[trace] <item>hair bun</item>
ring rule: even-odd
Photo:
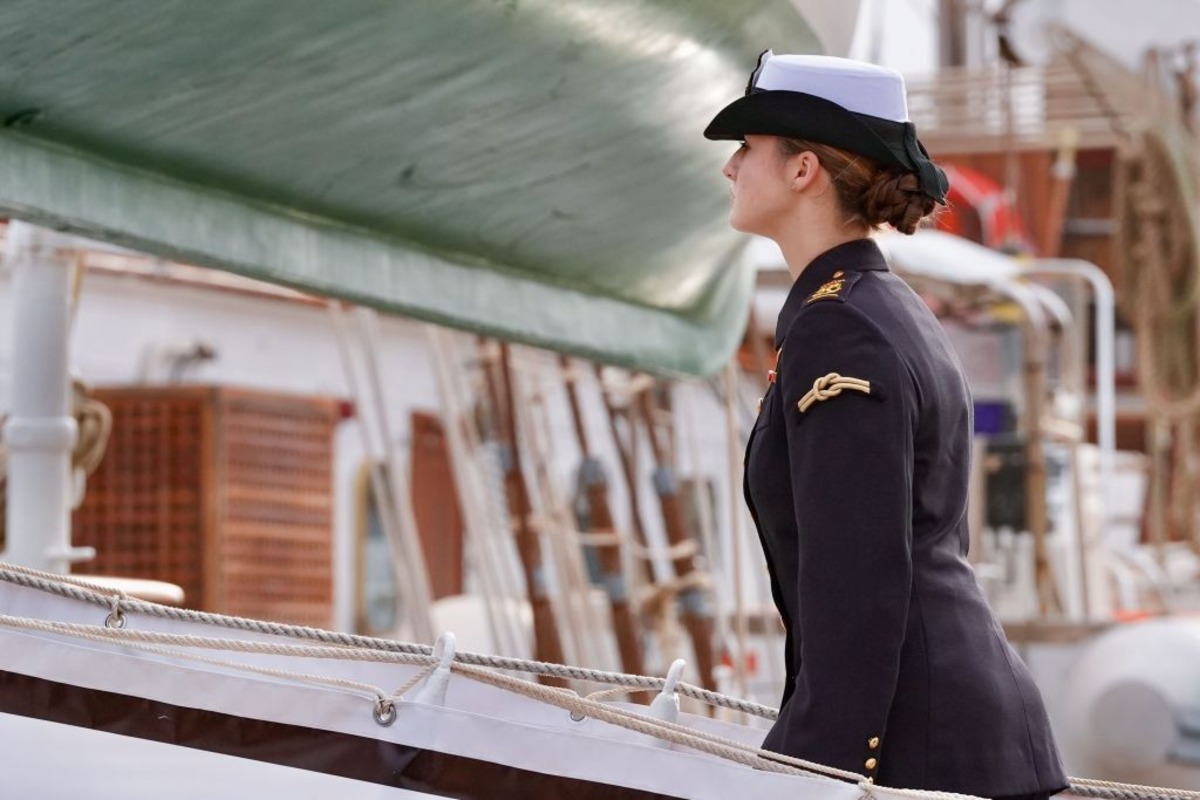
[[[885,222],[904,234],[913,234],[922,219],[933,211],[936,202],[920,192],[918,177],[914,173],[892,170],[882,170],[875,174],[874,180],[863,195],[861,212],[867,224],[873,227]]]

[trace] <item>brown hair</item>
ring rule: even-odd
[[[917,174],[893,167],[880,167],[871,159],[831,146],[805,140],[780,137],[778,150],[786,157],[812,151],[830,175],[841,208],[848,223],[861,223],[873,229],[885,223],[906,234],[912,234],[923,218],[932,213],[936,202],[920,192]]]

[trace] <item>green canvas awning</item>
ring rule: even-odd
[[[657,371],[706,375],[722,366],[742,333],[753,276],[738,265],[743,238],[727,227],[728,194],[718,170],[730,148],[703,140],[700,132],[714,112],[740,92],[758,50],[817,51],[817,39],[788,0],[53,0],[2,0],[0,12],[0,213],[183,261],[229,271],[448,325]]]

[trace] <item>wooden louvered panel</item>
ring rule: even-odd
[[[333,599],[331,578],[332,472],[332,438],[337,409],[334,403],[227,390],[223,393],[219,419],[223,442],[216,467],[224,483],[220,530],[220,544],[226,564],[222,593],[228,613],[269,618],[301,624],[329,627]]]
[[[88,483],[86,499],[73,518],[73,543],[96,547],[97,558],[74,566],[75,573],[114,575],[162,580],[182,586],[189,605],[206,608],[204,555],[207,521],[203,465],[212,415],[207,390],[195,389],[98,390],[94,396],[109,407],[113,415],[113,428],[105,458]]]
[[[153,578],[178,583],[186,590],[188,606],[216,612],[326,627],[332,622],[332,546],[333,436],[339,409],[333,400],[220,388],[192,387],[108,389],[95,394],[114,411],[114,431],[108,454],[90,483],[88,497],[75,518],[75,542],[97,547],[99,557],[76,571]]]

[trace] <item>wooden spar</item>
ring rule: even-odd
[[[595,544],[595,552],[601,568],[604,587],[608,596],[615,635],[623,669],[630,674],[640,675],[645,673],[638,624],[629,602],[627,585],[622,567],[621,547],[609,506],[607,479],[601,463],[591,454],[576,384],[569,358],[561,355],[560,361],[574,428],[582,458],[580,472],[585,488],[588,506],[590,531],[611,537],[609,542]]]
[[[705,585],[696,580],[706,575],[699,560],[694,538],[687,529],[676,475],[669,460],[667,445],[662,441],[655,418],[655,409],[651,403],[651,392],[640,393],[637,401],[647,432],[655,464],[654,482],[669,546],[676,552],[671,560],[675,580],[680,586],[678,594],[681,620],[691,639],[702,684],[706,689],[715,690],[714,623],[708,589]]]
[[[606,410],[610,431],[620,462],[629,500],[631,527],[635,543],[644,553],[647,547],[645,532],[642,521],[638,488],[636,478],[636,430],[627,416],[626,422],[630,430],[629,442],[622,436],[616,420],[623,414],[614,403],[604,388],[600,365],[596,365],[596,373],[601,385],[601,397]],[[643,575],[649,585],[654,583],[653,571],[649,559],[641,558]]]
[[[1076,174],[1075,155],[1079,137],[1078,132],[1073,129],[1064,129],[1060,136],[1058,153],[1052,169],[1052,179],[1048,204],[1049,208],[1041,235],[1038,251],[1043,258],[1057,258],[1060,254],[1070,192]]]
[[[1033,538],[1035,581],[1041,617],[1061,613],[1063,607],[1056,583],[1047,545],[1049,526],[1047,499],[1047,463],[1043,440],[1045,435],[1043,428],[1046,390],[1045,336],[1026,309],[1024,317],[1025,336],[1023,341],[1025,381],[1025,412],[1029,420],[1025,446],[1026,465],[1025,486],[1027,501],[1027,526]]]
[[[485,366],[485,377],[496,415],[498,439],[503,449],[502,464],[506,499],[533,617],[534,657],[538,660],[558,664],[565,662],[554,613],[547,590],[538,534],[532,523],[532,510],[522,468],[518,443],[509,347],[501,341],[498,377],[493,363]],[[541,683],[566,687],[564,680],[542,676]]]

